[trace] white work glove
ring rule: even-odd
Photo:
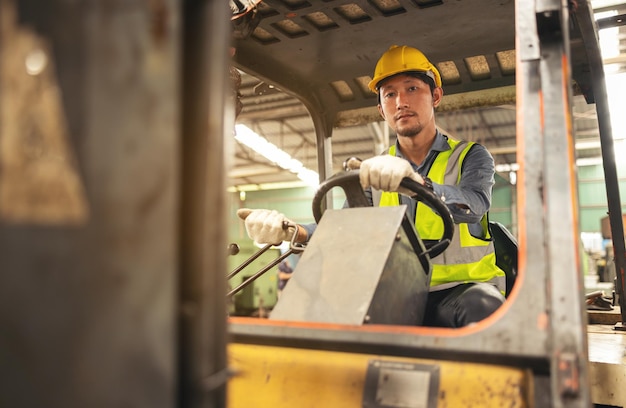
[[[395,156],[387,155],[381,155],[364,160],[360,166],[360,182],[363,188],[372,187],[379,190],[390,192],[397,192],[409,196],[416,195],[410,190],[400,187],[400,182],[404,177],[408,177],[423,185],[425,180],[416,172],[415,172],[407,160]]]
[[[281,213],[274,210],[258,209],[253,210],[244,208],[238,210],[237,214],[245,223],[246,230],[250,238],[260,244],[273,244],[278,245],[284,241],[290,241],[294,232],[294,223],[288,219]],[[288,223],[293,225],[289,228],[285,227]]]

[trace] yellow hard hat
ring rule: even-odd
[[[426,57],[422,52],[417,49],[407,46],[401,46],[393,45],[381,56],[376,65],[373,79],[369,82],[368,86],[373,92],[378,93],[377,86],[382,80],[394,75],[405,72],[421,72],[427,75],[433,79],[437,87],[441,87],[442,85],[440,74],[436,68]]]

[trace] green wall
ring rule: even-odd
[[[502,224],[516,236],[517,226],[514,220],[514,209],[513,204],[515,201],[515,188],[511,185],[509,181],[496,173],[495,178],[496,183],[492,191],[492,203],[489,215],[490,221],[496,221]]]
[[[603,168],[599,165],[593,166],[578,167],[578,188],[580,219],[582,232],[600,232],[601,224],[601,219],[607,216],[607,200]],[[622,212],[626,212],[626,163],[617,161],[617,170],[619,182],[620,195],[620,199],[622,206]]]

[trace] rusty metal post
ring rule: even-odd
[[[230,27],[230,15],[227,1],[185,0],[183,6],[182,93],[182,125],[180,229],[180,267],[179,290],[181,313],[179,333],[179,407],[225,407],[227,374],[226,367],[226,258],[223,251],[226,247],[225,200],[225,143],[231,139],[234,128],[234,103],[230,103],[231,87],[228,74]]]

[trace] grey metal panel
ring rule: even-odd
[[[326,211],[280,299],[269,317],[274,320],[320,322],[359,325],[364,323],[417,325],[422,322],[430,280],[431,264],[422,264],[402,226],[402,220],[405,215],[405,206],[392,207],[368,207]]]

